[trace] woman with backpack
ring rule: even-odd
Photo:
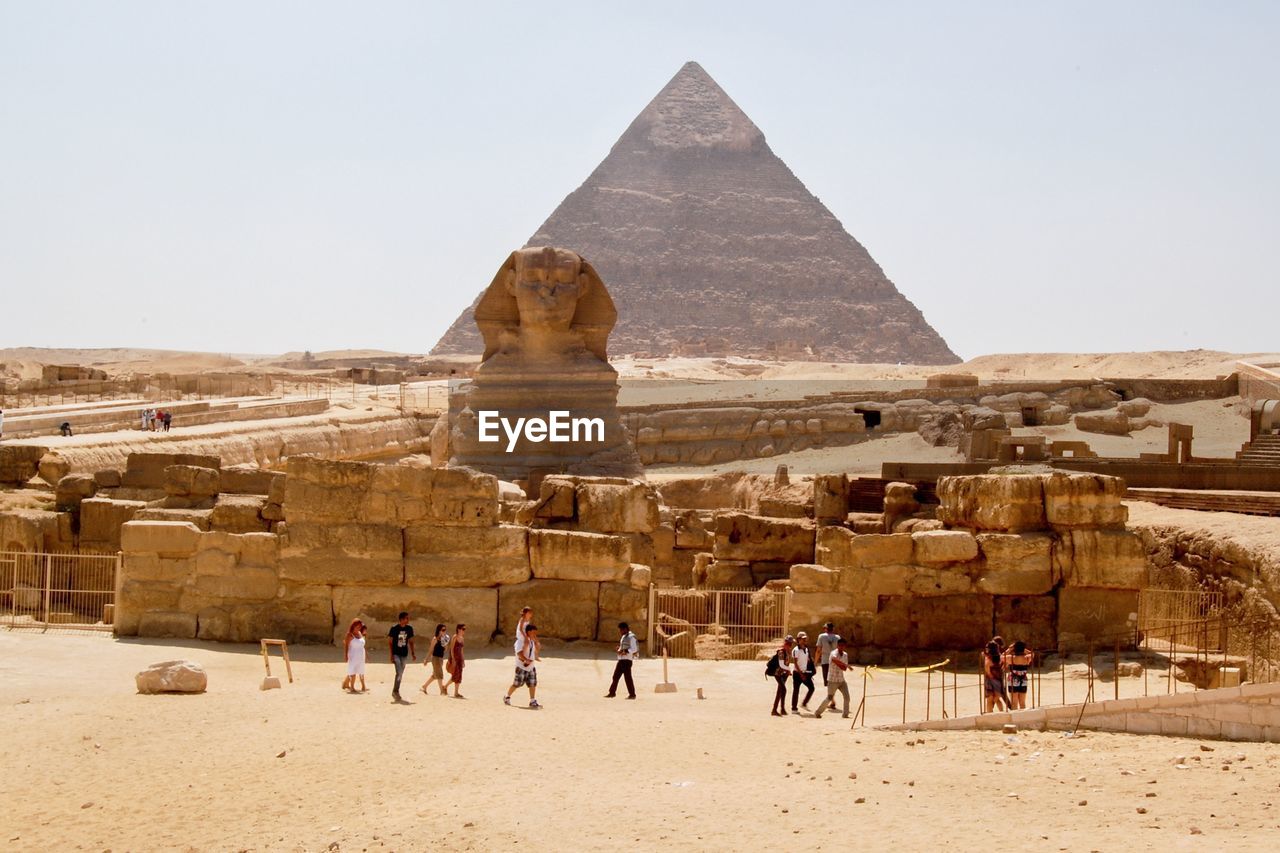
[[[447,649],[450,643],[450,637],[444,623],[438,623],[435,628],[430,655],[424,661],[424,666],[430,663],[432,667],[432,675],[421,687],[422,693],[427,694],[429,686],[434,682],[438,682],[441,695],[447,695],[447,684],[445,680],[444,661]]]
[[[783,645],[770,659],[766,667],[766,677],[773,677],[776,682],[776,692],[771,712],[772,716],[786,716],[786,702],[787,686],[791,675],[793,637],[789,635],[784,639]]]

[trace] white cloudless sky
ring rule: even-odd
[[[1276,350],[1280,337],[1280,2],[873,3],[679,2],[610,3],[58,2],[0,0],[0,346],[142,346],[236,353],[365,348],[424,353],[491,277],[498,266],[596,166],[631,120],[687,59],[699,61],[760,127],[774,150],[864,246],[963,358],[991,352],[1179,349]]]

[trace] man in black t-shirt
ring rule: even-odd
[[[414,629],[409,624],[409,614],[401,611],[398,616],[398,623],[390,628],[389,635],[389,648],[391,661],[395,667],[395,677],[392,698],[397,701],[401,701],[400,690],[401,682],[406,664],[406,657],[411,656],[416,662],[416,651],[414,645]]]

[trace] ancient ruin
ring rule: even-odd
[[[530,239],[528,244],[569,246],[589,257],[609,284],[620,307],[614,352],[660,355],[741,355],[836,361],[951,363],[959,360],[862,246],[769,148],[761,131],[697,63],[687,62],[636,118],[584,184],[569,195]],[[466,354],[486,350],[472,320],[486,297],[482,296],[454,322],[432,352],[439,354]]]
[[[502,266],[475,309],[475,321],[484,341],[484,356],[471,381],[451,393],[449,417],[436,426],[440,433],[447,431],[448,446],[433,448],[434,457],[453,466],[466,466],[526,485],[547,474],[643,476],[630,434],[623,426],[617,406],[617,372],[608,363],[607,342],[618,316],[609,292],[590,263],[570,250],[543,247],[517,250]]]

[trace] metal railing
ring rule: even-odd
[[[668,588],[651,585],[649,593],[648,654],[659,657],[664,650],[670,657],[712,660],[754,660],[775,650],[787,633],[792,592],[789,587],[784,590]]]
[[[0,551],[0,625],[12,629],[111,631],[114,613],[115,587],[121,555],[61,552]]]

